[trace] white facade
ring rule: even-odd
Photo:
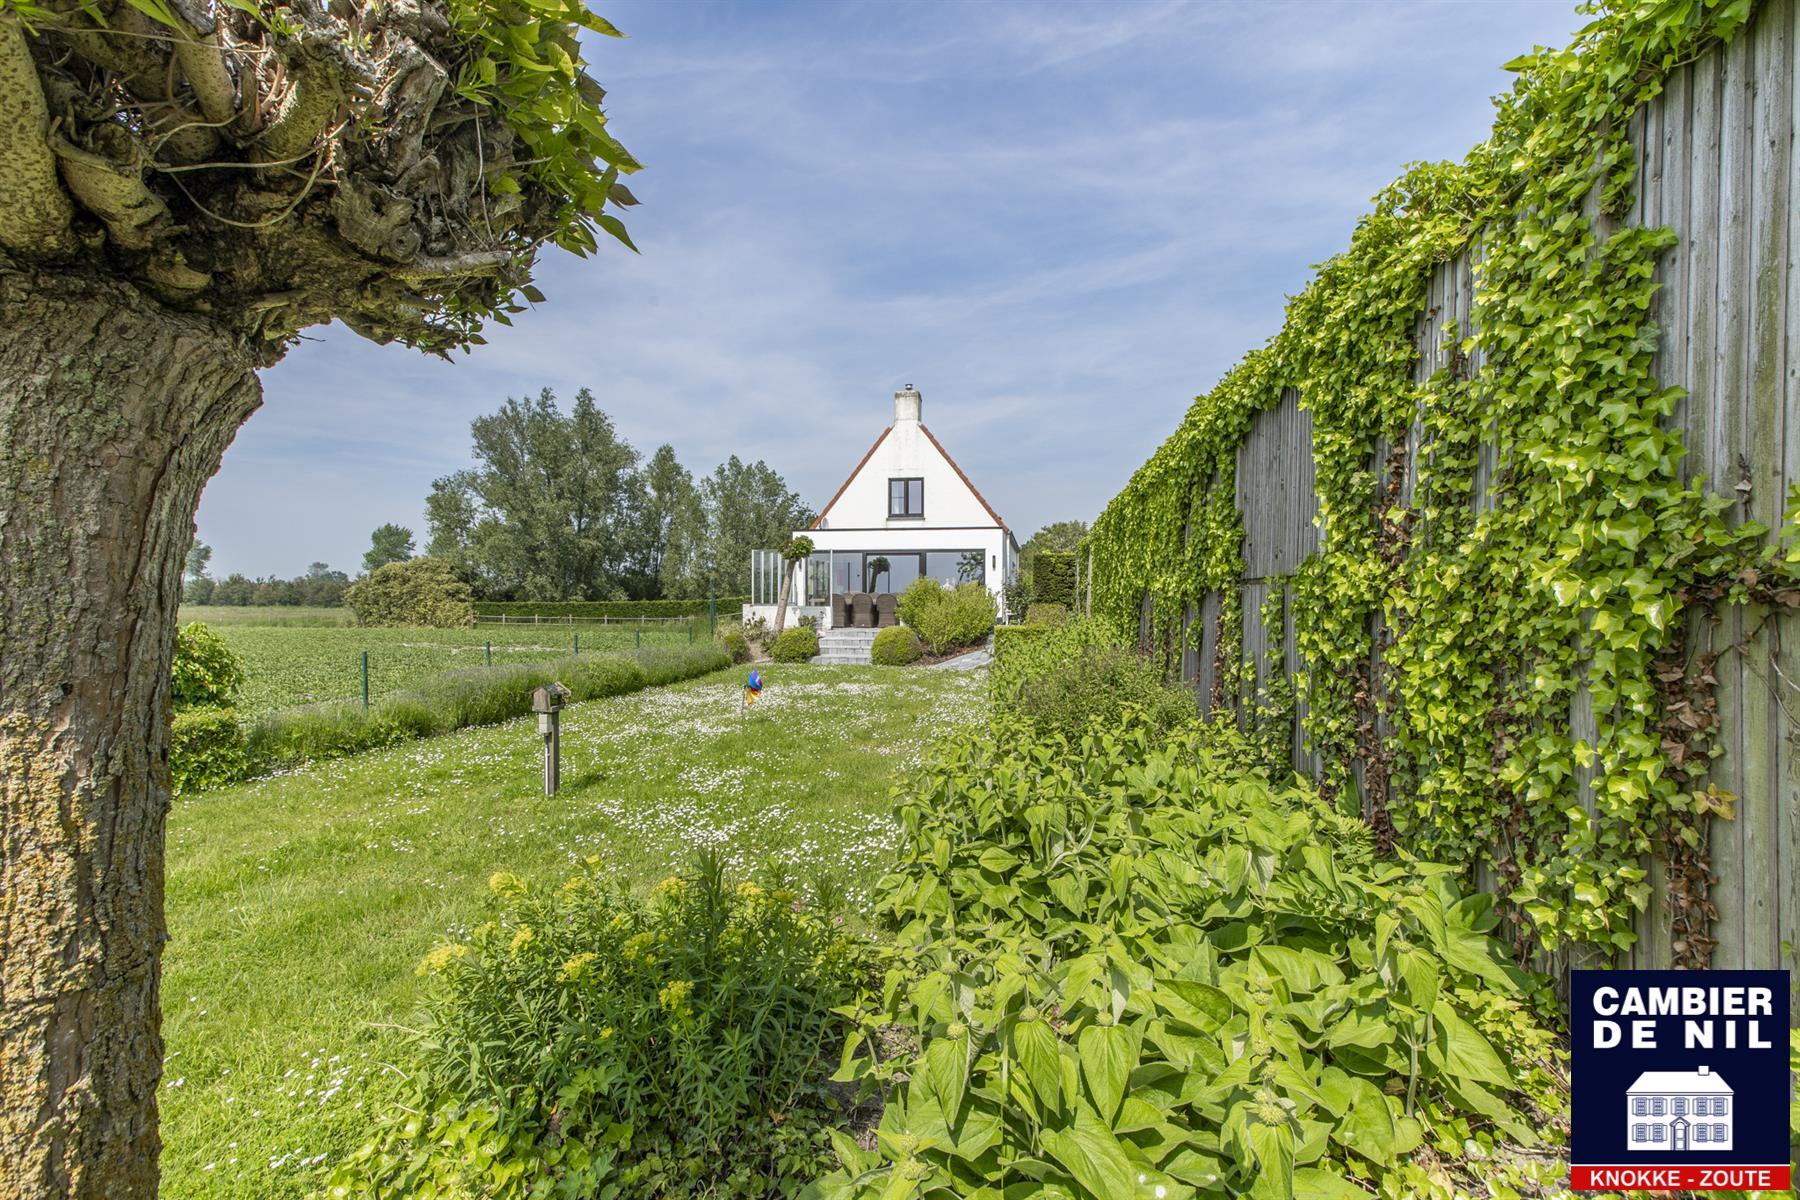
[[[1731,1150],[1735,1104],[1731,1087],[1704,1065],[1693,1072],[1644,1072],[1628,1090],[1626,1102],[1629,1147],[1633,1152]]]
[[[830,598],[858,592],[895,594],[924,573],[947,583],[980,581],[1003,603],[1003,586],[1018,573],[1018,544],[1007,527],[922,421],[921,394],[909,387],[894,394],[894,417],[809,528],[795,532],[812,538],[815,554],[795,572],[789,606],[823,617],[821,624],[830,625]],[[773,616],[773,596],[755,595],[744,617]]]

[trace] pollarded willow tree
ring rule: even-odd
[[[583,72],[577,30],[617,34],[578,0],[294,0],[282,5],[237,0],[0,0],[0,1197],[153,1197],[157,1189],[156,1091],[162,1052],[158,1012],[171,649],[185,554],[199,495],[234,434],[261,401],[257,370],[275,364],[304,328],[337,319],[364,337],[442,354],[479,342],[482,323],[519,311],[538,250],[549,242],[585,254],[601,230],[627,240],[609,206],[634,202],[617,177],[638,165],[606,131],[601,89]]]

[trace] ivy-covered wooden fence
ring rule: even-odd
[[[1800,2],[1767,0],[1710,28],[1698,9],[1649,0],[1616,5],[1611,27],[1580,48],[1588,63],[1539,63],[1489,143],[1423,204],[1423,182],[1362,226],[1340,274],[1331,263],[1290,310],[1288,328],[1207,395],[1098,522],[1082,557],[1078,592],[1095,614],[1126,626],[1196,689],[1203,709],[1228,709],[1310,776],[1348,782],[1385,835],[1438,857],[1466,854],[1477,883],[1518,899],[1515,913],[1556,965],[1602,960],[1633,966],[1800,967],[1800,595],[1792,519],[1800,472]],[[1422,279],[1412,313],[1411,370],[1391,373],[1357,339],[1381,338],[1379,320],[1345,316],[1369,266]],[[1509,613],[1495,643],[1547,629],[1541,657],[1482,647],[1490,590],[1560,612],[1552,621]],[[1561,217],[1528,175],[1586,166],[1594,180]],[[1363,648],[1324,664],[1303,659],[1305,646],[1333,650],[1332,622],[1350,619]],[[1578,128],[1536,162],[1530,119],[1556,129],[1535,107]],[[1373,364],[1339,372],[1309,356],[1338,337]],[[1443,193],[1485,216],[1455,233],[1434,226]],[[1468,628],[1423,630],[1466,587]],[[1411,256],[1381,220],[1449,251]],[[1449,687],[1493,692],[1433,701],[1433,653]],[[1533,260],[1537,242],[1567,236],[1567,250]],[[1539,813],[1573,796],[1587,817]],[[1484,777],[1492,794],[1456,809],[1457,789],[1480,791]],[[1593,282],[1560,291],[1559,274],[1585,270]],[[1521,294],[1561,297],[1566,309],[1527,305]],[[1650,32],[1688,20],[1691,36]],[[1638,261],[1656,289],[1629,282]],[[1616,308],[1640,303],[1648,312],[1622,320]],[[1498,507],[1524,516],[1483,522]],[[1621,633],[1616,613],[1643,618]]]

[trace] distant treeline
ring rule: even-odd
[[[632,601],[476,601],[473,606],[478,617],[505,617],[528,619],[535,617],[591,619],[602,618],[667,618],[706,615],[709,607],[708,599],[661,600]],[[717,597],[713,602],[718,613],[736,615],[751,598],[744,596]]]
[[[352,582],[344,572],[332,570],[322,564],[315,564],[308,574],[289,579],[271,577],[252,579],[237,572],[217,582],[205,574],[190,573],[184,585],[183,600],[186,604],[232,606],[289,606],[334,607],[342,605],[344,592]],[[210,555],[209,548],[199,545],[198,549]]]

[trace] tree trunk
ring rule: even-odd
[[[163,913],[164,826],[169,797],[170,661],[183,566],[199,495],[237,429],[261,401],[250,351],[199,317],[173,314],[131,287],[66,272],[35,272],[0,257],[0,1200],[70,1197],[153,1200],[158,1187],[156,1093],[162,1061],[158,992]]]
[[[779,591],[776,617],[773,629],[773,636],[779,636],[784,630],[794,566],[793,562],[783,559],[783,572]]]

